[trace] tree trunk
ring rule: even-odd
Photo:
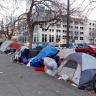
[[[29,44],[28,48],[29,47],[31,50],[32,46],[33,37],[30,33],[29,35],[29,40],[28,38]]]
[[[31,21],[30,16],[31,18],[31,14],[29,13],[27,13],[27,20],[28,28],[29,38],[28,42],[29,40],[29,48],[32,48],[33,36],[34,26]]]
[[[11,35],[8,35],[8,40],[11,40]]]
[[[11,35],[9,33],[9,27],[7,25],[7,32],[8,40],[11,40]]]

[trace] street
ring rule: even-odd
[[[80,90],[77,88],[71,85],[70,85],[62,80],[58,80],[55,78],[47,76],[46,74],[42,72],[38,72],[36,71],[31,67],[26,67],[25,65],[12,63],[10,60],[10,55],[0,54],[0,96],[92,96],[92,94],[91,95],[87,95],[90,93],[88,91],[84,90]],[[94,94],[93,96],[96,96]]]

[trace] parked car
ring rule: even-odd
[[[77,44],[73,43],[71,43],[70,42],[69,47],[68,46],[67,44],[57,44],[53,46],[57,48],[57,49],[61,48],[75,48],[77,47]]]
[[[89,45],[85,44],[77,48],[75,48],[76,53],[77,52],[81,52],[90,54],[96,56],[96,46],[93,45]]]

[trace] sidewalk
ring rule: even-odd
[[[47,76],[46,74],[42,72],[38,72],[36,71],[31,67],[26,67],[25,65],[15,64],[16,63],[12,64],[10,61],[10,55],[8,55],[0,54],[0,96],[88,96],[87,92],[83,91],[85,90],[80,90],[72,86],[67,84],[66,82],[59,80],[56,79],[52,77]]]

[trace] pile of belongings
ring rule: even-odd
[[[76,53],[74,49],[62,49],[61,53],[60,50],[57,55],[53,57],[43,57],[42,60],[44,67],[45,67],[44,70],[47,74],[51,76],[55,76],[60,77],[57,79],[62,79],[69,82],[80,89],[84,89],[93,90],[96,92],[96,58],[95,58],[92,56],[88,54],[84,53]]]
[[[66,49],[60,49],[58,53],[54,56],[50,57],[46,57],[42,58],[42,62],[45,67],[45,71],[48,75],[53,76],[55,75],[56,71],[63,61],[64,57],[65,58],[70,54],[75,52],[75,50],[73,49],[68,49],[64,48]]]
[[[34,70],[45,71],[45,73],[51,76],[56,76],[60,77],[57,79],[62,79],[66,81],[70,81],[70,82],[75,84],[78,88],[83,89],[91,89],[96,91],[96,58],[95,58],[92,56],[88,54],[82,53],[76,53],[74,49],[64,49],[58,50],[57,48],[50,46],[48,46],[44,48],[40,51],[34,56],[33,57],[29,55],[30,51],[29,47],[23,46],[16,52],[15,53],[15,57],[14,57],[15,59],[13,60],[16,60],[20,62],[22,62],[28,66],[31,66],[36,69]]]
[[[24,64],[27,64],[29,60],[30,60],[31,58],[34,57],[35,55],[37,55],[38,52],[36,52],[33,55],[32,50],[29,49],[27,46],[21,46],[21,48],[15,52],[14,56],[12,57],[13,59],[12,59],[14,62],[18,62],[18,63],[24,63]],[[33,50],[34,50],[34,49]]]
[[[30,59],[29,63],[28,64],[29,67],[30,65],[34,67],[38,67],[42,66],[41,62],[42,58],[47,57],[51,57],[55,56],[58,52],[58,48],[57,50],[56,48],[51,46],[48,46],[44,48],[37,54],[38,55]]]
[[[45,71],[45,66],[43,62],[42,61],[43,59],[42,58],[46,57],[50,58],[48,57],[52,57],[56,56],[57,52],[58,54],[58,50],[54,47],[50,46],[48,46],[44,48],[40,51],[36,51],[38,52],[33,56],[32,55],[32,51],[34,51],[34,49],[30,50],[27,46],[21,46],[21,48],[15,52],[14,56],[12,57],[12,61],[25,64],[28,66],[30,66],[34,67],[36,71]],[[55,65],[57,66],[57,62]]]

